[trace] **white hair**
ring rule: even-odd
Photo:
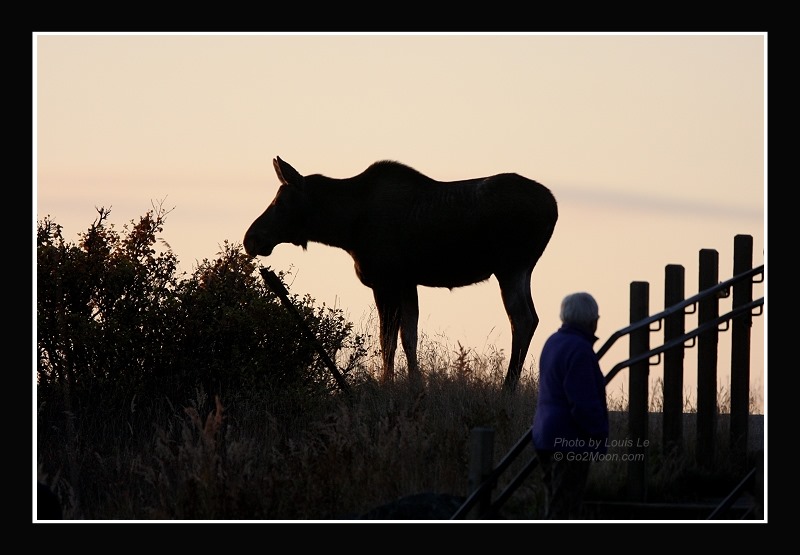
[[[585,328],[591,328],[599,317],[599,311],[597,303],[593,296],[586,292],[578,292],[565,296],[561,304],[560,317],[562,322],[579,326]]]

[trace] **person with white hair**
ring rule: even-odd
[[[593,348],[599,315],[598,304],[588,292],[568,294],[562,301],[560,315],[562,325],[544,344],[539,363],[538,399],[532,429],[532,439],[542,470],[546,496],[545,519],[580,520],[583,499],[591,463],[600,454],[606,453],[609,428],[604,376]]]

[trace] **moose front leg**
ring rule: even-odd
[[[394,363],[401,318],[401,308],[400,297],[395,289],[374,287],[373,292],[379,319],[381,352],[382,356],[382,372],[381,381],[385,383],[394,380]]]
[[[402,291],[400,296],[401,300],[401,316],[400,335],[403,347],[407,360],[409,378],[414,379],[419,378],[419,371],[417,357],[418,329],[419,309],[418,300],[417,287],[412,285]]]

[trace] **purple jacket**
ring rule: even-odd
[[[540,364],[538,400],[532,430],[532,439],[536,450],[606,453],[609,428],[604,376],[601,371],[593,345],[597,338],[583,329],[564,323],[546,342],[541,352]]]

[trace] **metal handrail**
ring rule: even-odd
[[[630,366],[676,347],[683,345],[687,341],[713,328],[717,327],[721,324],[739,316],[745,312],[752,311],[753,308],[763,306],[764,300],[762,297],[732,310],[726,314],[706,322],[697,328],[678,337],[660,346],[616,364],[605,376],[606,385],[621,370]]]
[[[468,497],[451,518],[451,520],[461,519],[477,502],[480,497],[488,491],[494,488],[497,479],[510,465],[523,450],[526,447],[531,443],[526,432],[517,442],[498,465]]]
[[[755,481],[757,469],[753,468],[728,495],[712,512],[707,518],[707,520],[712,520],[720,518],[726,513],[741,496]]]
[[[598,361],[609,350],[618,339],[653,323],[664,319],[702,300],[729,290],[735,283],[761,275],[761,280],[752,279],[753,283],[763,283],[764,265],[762,264],[705,290],[658,313],[633,323],[611,335],[597,352]],[[682,345],[687,341],[721,324],[763,305],[765,299],[761,297],[712,320],[687,333],[660,346],[615,365],[605,376],[606,386],[622,369]],[[532,444],[531,428],[528,428],[500,463],[468,497],[450,519],[455,520],[463,518],[486,492],[494,488],[499,477],[521,453],[525,447]],[[490,506],[486,513],[493,514],[501,507],[532,470],[538,465],[539,461],[534,452],[532,457],[496,500]]]
[[[716,295],[721,292],[726,291],[734,284],[757,275],[761,275],[763,282],[764,264],[737,275],[726,281],[711,287],[654,315],[650,316],[619,330],[610,336],[608,340],[601,346],[597,353],[599,360],[610,349],[617,340],[626,335],[643,327],[672,315],[688,306],[696,304],[697,302]],[[761,283],[754,279],[753,283]]]

